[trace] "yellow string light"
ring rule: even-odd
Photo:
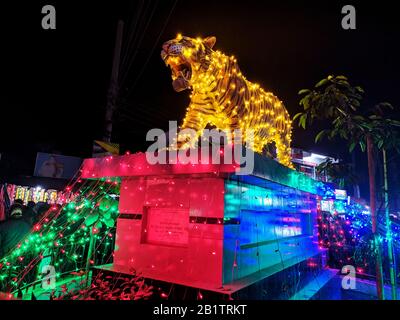
[[[242,74],[234,56],[229,57],[219,51],[211,50],[215,42],[214,37],[192,39],[179,34],[176,38],[167,42],[169,44],[178,44],[183,46],[180,55],[169,58],[167,62],[175,66],[185,63],[190,65],[191,71],[190,79],[187,79],[188,85],[192,90],[190,97],[191,101],[183,122],[182,129],[190,128],[196,130],[199,137],[207,124],[211,124],[220,130],[234,131],[240,129],[244,138],[246,138],[246,130],[252,129],[254,133],[253,142],[253,151],[261,153],[268,143],[275,142],[278,161],[283,165],[293,168],[290,155],[290,148],[292,127],[290,117],[282,102],[272,92],[265,92],[258,84],[248,81]]]

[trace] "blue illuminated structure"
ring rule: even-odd
[[[254,284],[262,287],[262,283],[269,283],[266,279],[293,268],[304,267],[301,276],[306,276],[305,268],[323,269],[326,250],[319,247],[318,240],[317,211],[317,202],[318,198],[326,195],[326,190],[330,189],[328,185],[314,180],[303,174],[282,166],[274,161],[256,154],[254,174],[244,176],[232,175],[225,179],[224,212],[224,233],[223,280],[225,285],[232,284],[235,289],[235,283],[240,288]],[[242,296],[239,290],[238,297],[248,297],[248,294]],[[267,297],[276,299],[280,294]]]
[[[316,196],[311,194],[275,183],[264,181],[262,186],[236,181],[225,181],[225,205],[224,246],[224,282],[228,283],[268,268],[276,266],[281,270],[301,261],[309,258],[319,253],[316,224]]]

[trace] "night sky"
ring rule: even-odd
[[[103,121],[110,75],[117,20],[122,18],[125,23],[120,75],[120,97],[115,118],[114,140],[121,143],[123,149],[134,151],[144,150],[146,132],[153,127],[167,128],[169,120],[181,120],[189,100],[188,92],[177,93],[172,90],[170,72],[160,58],[161,43],[175,37],[178,32],[195,37],[213,35],[217,37],[216,49],[236,56],[242,71],[249,80],[260,83],[266,89],[274,92],[285,104],[291,116],[300,111],[297,92],[303,88],[311,86],[328,74],[346,74],[352,83],[362,86],[366,91],[365,106],[381,101],[388,101],[400,107],[399,55],[399,29],[398,12],[393,1],[378,1],[367,6],[366,2],[313,1],[216,1],[152,0],[148,1],[85,1],[27,1],[1,5],[1,36],[2,66],[0,144],[0,152],[11,152],[31,161],[37,151],[57,152],[84,157],[90,156],[93,139],[101,139],[103,132]],[[333,142],[314,145],[313,137],[317,129],[306,131],[295,127],[293,138],[293,146],[346,158],[344,143]],[[353,4],[357,11],[357,30],[342,30],[341,25],[341,7],[346,4]],[[57,30],[43,30],[41,26],[41,7],[46,4],[55,5],[57,12]]]

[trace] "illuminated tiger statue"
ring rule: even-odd
[[[195,130],[199,137],[208,124],[226,132],[241,129],[243,139],[248,128],[253,130],[253,148],[255,152],[261,153],[267,144],[275,142],[277,157],[279,162],[284,165],[293,168],[290,155],[291,131],[291,119],[282,102],[270,92],[266,92],[256,84],[249,82],[240,71],[237,61],[233,56],[229,57],[218,51],[212,51],[216,41],[215,37],[200,38],[194,39],[189,37],[178,35],[175,39],[165,42],[162,47],[161,57],[172,72],[173,86],[174,90],[178,92],[188,89],[192,89],[191,101],[184,119],[181,129],[189,128]]]

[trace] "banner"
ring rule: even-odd
[[[39,152],[37,155],[34,173],[34,176],[41,177],[60,178],[65,179],[69,179],[73,178],[79,169],[83,159],[75,157],[60,155],[44,153]]]

